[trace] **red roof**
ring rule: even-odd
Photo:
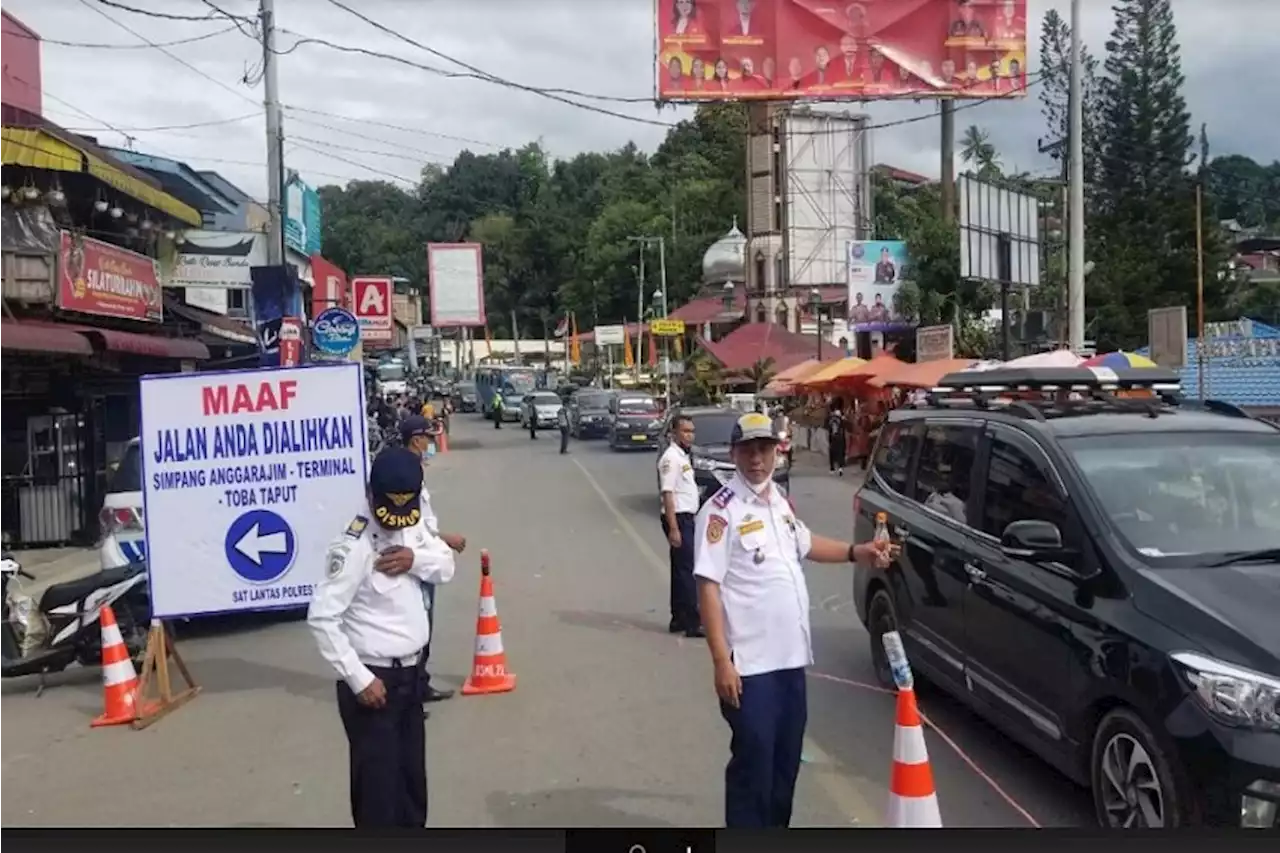
[[[731,313],[740,318],[746,306],[744,289],[736,288],[734,295],[733,309],[729,310],[725,308],[723,297],[716,295],[698,297],[671,312],[670,319],[683,320],[686,324],[695,325],[732,319],[727,315]]]
[[[816,356],[818,341],[815,336],[796,334],[777,324],[752,322],[743,325],[719,341],[707,341],[699,338],[699,345],[728,370],[744,370],[764,359],[773,359],[775,369],[781,371]]]

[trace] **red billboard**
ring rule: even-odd
[[[162,321],[162,288],[154,259],[96,240],[73,235],[64,230],[61,234],[58,270],[58,306],[65,310],[98,315],[154,322]]]
[[[365,345],[389,345],[394,342],[393,300],[394,290],[392,277],[354,277],[351,281],[352,311],[360,327],[360,338]]]
[[[0,53],[4,55],[3,70],[3,84],[0,88],[0,100],[5,105],[14,107],[38,116],[42,115],[41,42],[38,34],[4,10],[0,15],[2,27],[0,38]]]
[[[657,88],[660,101],[751,100],[858,100],[941,97],[966,98],[1020,97],[1026,90],[1026,0],[771,0],[657,0]]]

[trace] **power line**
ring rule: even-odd
[[[347,121],[391,129],[403,132],[435,137],[461,143],[496,148],[513,147],[495,143],[399,125],[366,118],[357,118],[320,110],[284,104],[285,111],[317,115]],[[316,122],[306,122],[322,127],[354,136],[360,136],[360,134]],[[385,140],[373,140],[397,147],[401,147]],[[300,121],[307,120],[294,118]]]
[[[94,127],[66,127],[65,129],[74,132],[92,132],[104,130],[113,130],[118,133],[129,132],[162,132],[225,125],[260,117],[262,112],[257,112],[230,118],[180,124],[139,127],[121,127],[107,126],[102,128]],[[104,124],[101,119],[93,119]]]
[[[319,155],[363,169],[369,172],[391,178],[416,187],[420,181],[403,177],[397,174],[376,168],[360,162],[335,154],[297,143],[296,147],[302,150],[306,150]]]
[[[99,4],[126,12],[164,20],[198,22],[207,22],[216,17],[216,14],[208,13],[204,16],[182,15],[155,11],[127,5],[116,0],[96,0]],[[245,21],[249,19],[238,16],[233,16],[223,12],[222,15],[233,20]]]
[[[617,112],[605,108],[579,102],[555,93],[502,78],[434,49],[372,19],[338,0],[328,0],[331,4],[345,11],[384,33],[392,36],[432,55],[462,67],[493,83],[517,90],[526,92],[588,111],[629,121],[656,126],[673,127],[672,123],[654,119],[648,119]]]
[[[15,29],[8,30],[6,33],[17,37],[36,41],[44,44],[67,47],[109,50],[129,50],[150,49],[154,47],[172,47],[190,44],[214,38],[233,31],[237,27],[229,27],[201,35],[154,44],[123,44],[64,41],[37,36]]]
[[[156,43],[127,25],[111,16],[88,0],[80,0],[80,3],[116,26],[124,30],[190,70],[239,98],[257,106],[257,102],[242,92],[235,89],[212,76]],[[97,0],[95,2],[110,6],[123,8],[127,11],[149,14],[143,10],[124,7],[107,0]],[[177,20],[208,20],[203,18],[177,18]],[[167,17],[162,15],[155,15],[159,17]]]
[[[423,152],[418,156],[346,146],[328,141],[301,136],[291,135],[287,139],[297,142],[361,154],[368,154],[420,163],[426,158],[429,162],[435,162],[443,164],[451,164],[452,160],[446,155],[430,152]]]

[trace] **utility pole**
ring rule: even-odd
[[[283,192],[284,181],[282,117],[278,94],[277,57],[275,41],[274,0],[260,0],[260,22],[263,38],[263,59],[264,105],[266,117],[269,226],[268,243],[268,265],[281,265],[285,263]]]
[[[645,266],[645,251],[649,238],[641,236],[629,236],[627,240],[638,242],[639,261],[637,269],[637,287],[638,303],[637,318],[638,322],[637,335],[637,343],[633,368],[634,377],[638,386],[643,349]]]
[[[665,241],[664,237],[658,237],[660,268],[661,310],[664,318],[668,317],[668,303],[665,255]],[[670,404],[670,340],[668,336],[663,336],[663,383],[666,406],[669,410]]]
[[[1084,290],[1085,286],[1084,172],[1083,165],[1083,105],[1081,55],[1082,45],[1080,0],[1071,0],[1070,15],[1072,57],[1070,71],[1069,104],[1069,152],[1068,171],[1070,210],[1069,214],[1068,331],[1070,349],[1078,355],[1083,351],[1085,330]]]
[[[956,215],[954,161],[955,138],[954,103],[949,99],[941,100],[941,167],[940,171],[942,212],[944,220],[949,223],[954,221]]]

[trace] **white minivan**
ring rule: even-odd
[[[115,568],[146,560],[142,483],[142,471],[140,439],[135,437],[128,442],[118,464],[108,477],[108,488],[99,517],[101,532],[99,557],[101,569]]]

